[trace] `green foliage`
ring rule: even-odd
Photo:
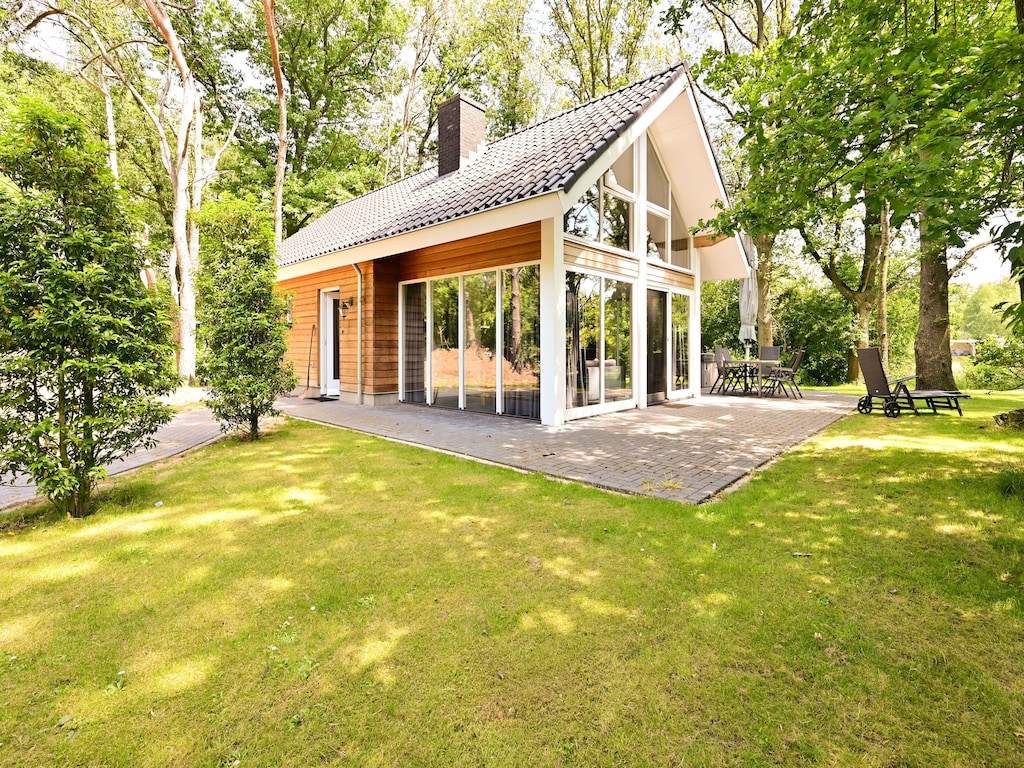
[[[953,325],[953,337],[965,339],[984,339],[990,336],[1004,337],[1010,334],[1010,330],[997,306],[1003,303],[1013,302],[1018,293],[1018,287],[1008,280],[998,283],[989,283],[972,288],[959,296],[951,295],[951,314],[955,313],[956,321]]]
[[[296,382],[291,363],[285,363],[288,300],[274,290],[276,275],[271,224],[266,214],[250,201],[230,197],[218,202],[207,203],[202,214],[202,245],[204,258],[199,277],[198,337],[199,343],[198,374],[210,388],[207,403],[225,430],[243,427],[252,439],[259,439],[259,418],[277,413],[274,404],[276,397],[292,389]]]
[[[704,350],[712,350],[718,345],[736,350],[740,323],[739,312],[738,281],[732,280],[723,280],[704,283],[701,287],[701,342]]]
[[[1013,336],[1003,340],[989,338],[978,343],[973,360],[965,364],[964,369],[965,386],[972,388],[980,388],[998,390],[1009,390],[1024,387],[1024,338]]]
[[[1003,321],[1018,334],[1024,334],[1024,211],[1018,211],[1018,220],[1007,224],[998,231],[997,242],[1006,247],[1004,258],[1011,267],[1011,280],[1017,284],[1018,294],[1015,300],[1007,300],[996,305],[995,309],[999,310]],[[1024,118],[1021,118],[1020,135],[1024,135]],[[1020,195],[1024,199],[1024,189]]]
[[[776,319],[775,342],[790,350],[802,347],[807,352],[799,374],[801,382],[826,385],[840,384],[846,380],[849,354],[855,342],[854,319],[850,305],[835,291],[796,282],[779,286],[774,313]]]
[[[0,171],[9,178],[0,193],[0,472],[27,472],[43,493],[73,517],[89,514],[94,483],[105,475],[104,465],[151,443],[154,431],[171,417],[170,409],[153,398],[174,388],[170,326],[162,301],[146,291],[138,275],[144,264],[101,149],[87,140],[83,122],[38,103],[25,102],[7,116],[0,140]]]
[[[914,220],[920,229],[922,323],[917,330],[917,373],[937,387],[951,376],[946,321],[946,250],[964,244],[964,236],[978,232],[992,213],[1021,200],[1021,164],[1017,161],[1024,146],[1020,105],[1024,48],[1011,3],[963,2],[908,3],[897,0],[849,0],[839,3],[803,3],[795,32],[748,56],[728,52],[708,57],[708,83],[729,89],[751,170],[748,186],[734,198],[735,207],[719,216],[716,225],[725,232],[741,228],[757,236],[859,212],[866,203],[889,202],[895,227]],[[685,2],[675,14],[679,22],[694,4]]]
[[[380,183],[378,149],[365,146],[374,118],[372,112],[404,32],[404,18],[392,0],[278,0],[275,5],[279,36],[280,59],[288,95],[288,173],[286,179],[284,221],[286,235],[292,234],[312,219],[354,195],[367,191]],[[235,104],[221,104],[220,110],[232,116],[244,105],[238,152],[226,159],[235,172],[223,185],[241,196],[252,189],[272,189],[275,172],[278,115],[269,50],[261,7],[239,5],[233,10],[222,6],[216,11],[224,16],[211,22],[222,28],[226,43],[245,54],[269,87],[246,87],[230,82],[247,78],[223,65],[228,58],[224,50],[212,58],[220,64],[218,88],[211,89],[219,101],[241,93]]]
[[[1007,467],[1001,471],[997,479],[998,488],[1005,498],[1013,498],[1019,501],[1024,501],[1024,465],[1017,465]]]
[[[567,72],[559,82],[570,89],[574,103],[581,104],[627,84],[637,76],[644,54],[644,46],[654,8],[653,3],[612,0],[602,3],[594,3],[589,0],[544,0],[553,29],[551,37],[560,62]]]

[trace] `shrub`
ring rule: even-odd
[[[105,474],[104,465],[151,444],[154,431],[172,417],[169,407],[154,398],[175,388],[170,323],[160,299],[146,290],[139,275],[145,265],[101,149],[87,140],[85,127],[77,118],[38,104],[26,103],[15,111],[9,127],[0,137],[0,170],[10,181],[0,193],[0,473],[28,473],[42,493],[74,518],[91,512],[93,487]]]
[[[259,419],[277,413],[274,405],[276,397],[292,389],[296,382],[291,363],[285,361],[288,301],[275,291],[276,275],[272,229],[268,216],[251,202],[235,198],[207,204],[201,218],[201,229],[203,262],[198,281],[199,358],[197,367],[201,380],[210,387],[207,403],[225,431],[242,427],[251,439],[259,439]]]
[[[972,360],[965,362],[962,375],[965,387],[983,389],[1006,390],[1024,387],[1024,339],[1014,336],[1004,340],[991,337],[978,343],[975,356]]]

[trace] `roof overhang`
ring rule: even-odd
[[[666,171],[671,181],[674,198],[687,225],[692,227],[702,220],[710,220],[718,214],[720,205],[728,199],[723,180],[700,112],[688,80],[682,77],[677,84],[681,89],[676,98],[667,99],[649,126],[649,133],[660,150]],[[736,237],[714,238],[713,243],[696,249],[700,257],[701,281],[749,277],[749,267],[741,244]]]
[[[563,214],[558,193],[552,192],[547,194],[509,204],[396,236],[348,248],[278,268],[278,280],[282,281],[340,267],[388,257],[402,253],[551,218],[560,219]]]

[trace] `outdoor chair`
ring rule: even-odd
[[[769,361],[767,364],[763,363],[760,366],[760,374],[763,379],[767,378],[770,371],[778,366],[771,361],[781,361],[781,346],[761,346],[759,352],[759,359],[762,361]]]
[[[764,377],[762,385],[762,393],[774,396],[780,388],[787,398],[791,396],[802,398],[802,394],[796,381],[796,375],[803,361],[805,354],[805,349],[796,349],[787,366],[773,366]]]
[[[858,411],[864,415],[872,412],[875,400],[881,401],[884,416],[896,418],[904,410],[911,410],[916,415],[920,415],[915,401],[922,401],[936,413],[938,409],[956,410],[962,417],[962,410],[958,400],[969,398],[969,395],[957,391],[935,390],[910,390],[905,383],[915,378],[914,376],[905,377],[890,381],[883,370],[879,348],[870,347],[857,349],[861,371],[867,388],[867,394],[858,400]]]
[[[718,373],[716,380],[710,388],[709,393],[714,394],[717,390],[719,394],[724,394],[728,391],[735,388],[742,383],[745,367],[742,362],[733,360],[731,354],[728,349],[722,346],[715,346],[715,360]]]

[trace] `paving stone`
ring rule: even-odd
[[[791,401],[706,395],[682,408],[654,407],[621,412],[573,422],[559,428],[545,427],[535,422],[404,404],[371,407],[289,398],[278,402],[285,414],[468,456],[625,492],[698,503],[724,490],[792,445],[796,445],[855,409],[856,396],[808,393],[803,401]],[[666,481],[686,485],[684,489],[659,488]]]

